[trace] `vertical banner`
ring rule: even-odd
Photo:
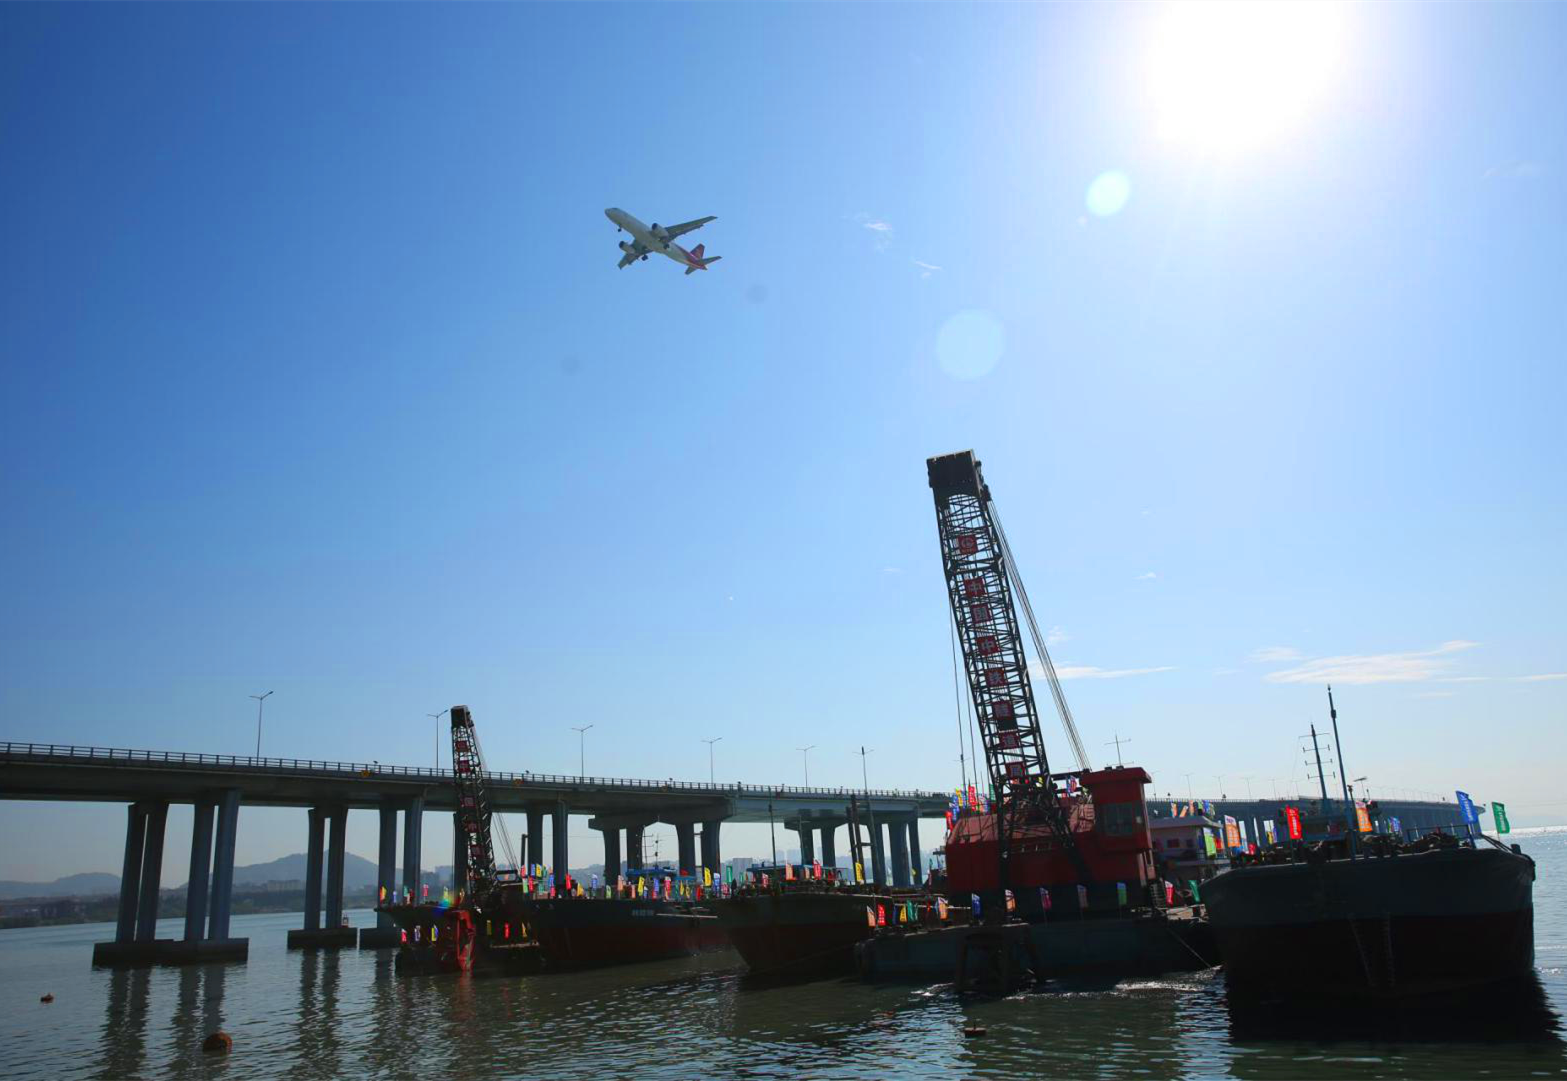
[[[1463,817],[1463,821],[1469,824],[1477,824],[1478,816],[1471,798],[1468,793],[1456,790],[1455,794]]]
[[[1224,820],[1224,834],[1225,846],[1232,851],[1242,847],[1237,820],[1233,816],[1225,815]]]
[[[1357,800],[1355,804],[1355,809],[1357,825],[1359,832],[1366,833],[1372,832],[1373,827],[1364,801]]]
[[[1491,806],[1495,819],[1496,833],[1501,834],[1506,834],[1510,832],[1510,825],[1504,803],[1493,801]]]
[[[1303,837],[1301,817],[1298,808],[1291,806],[1286,806],[1285,811],[1288,839],[1300,841]]]

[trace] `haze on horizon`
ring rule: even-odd
[[[1505,800],[1518,827],[1566,821],[1567,659],[1561,282],[1567,281],[1567,12],[1561,5],[920,5],[692,6],[7,5],[1,10],[0,333],[0,739],[250,754],[263,691],[265,754],[415,765],[434,760],[433,711],[470,704],[494,769],[576,773],[582,724],[589,774],[705,779],[712,737],[719,780],[800,783],[805,745],[813,783],[858,786],[863,743],[872,785],[943,788],[959,783],[953,673],[925,457],[973,446],[982,458],[1089,751],[1104,762],[1117,735],[1163,797],[1303,788],[1299,735],[1326,720],[1325,683],[1335,685],[1349,769],[1377,795],[1411,790]],[[123,808],[0,802],[0,879],[119,869]],[[620,270],[607,205],[662,223],[718,215],[701,237],[725,261],[690,278],[651,263]],[[304,849],[304,813],[244,809],[238,862],[257,863]],[[189,809],[174,809],[164,882],[183,880]],[[764,855],[765,826],[726,830],[724,855]],[[574,821],[572,864],[601,860],[598,835]],[[373,853],[373,816],[352,815],[349,849]],[[429,825],[426,866],[449,862],[449,833]],[[649,40],[682,62],[641,68]]]

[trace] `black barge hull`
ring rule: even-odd
[[[1389,999],[1449,996],[1528,977],[1534,966],[1532,891],[1534,866],[1526,857],[1495,848],[1454,848],[1384,857],[1237,867],[1204,884],[1202,891],[1231,992],[1250,998],[1289,998],[1321,995]]]

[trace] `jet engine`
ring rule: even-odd
[[[622,241],[617,245],[623,252],[630,253],[634,250],[630,243]]]

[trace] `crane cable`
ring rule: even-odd
[[[491,806],[491,820],[499,835],[500,847],[510,864],[512,870],[520,869],[508,830],[501,814]],[[470,727],[468,734],[473,743],[479,762],[481,776],[484,780],[486,789],[490,788],[488,780],[487,760],[475,728]],[[492,864],[494,863],[492,851]]]
[[[993,499],[990,499],[990,512],[1006,564],[1006,573],[1019,599],[1033,641],[1044,671],[1064,730],[1080,770],[1090,769],[1087,753],[1078,732],[1043,637],[1040,632],[1029,598],[1016,566],[1012,551]]]

